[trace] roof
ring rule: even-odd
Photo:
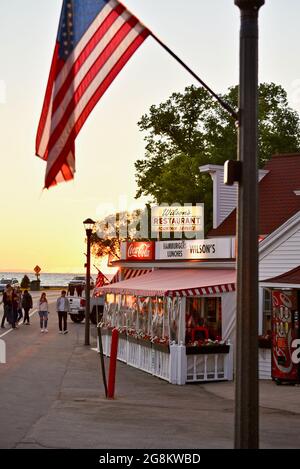
[[[228,292],[235,290],[236,272],[232,269],[159,269],[145,275],[116,283],[104,287],[98,290],[103,293],[130,294],[144,296],[196,296]]]
[[[267,280],[264,280],[260,283],[269,284],[277,284],[275,285],[282,284],[295,285],[299,285],[300,287],[300,266],[297,266],[297,267],[285,273]]]
[[[270,161],[269,160],[263,169],[269,171],[267,175],[259,182],[259,235],[267,235],[271,233],[299,211],[300,209],[300,195],[296,195],[295,192],[300,190],[300,154],[289,154],[273,155]],[[236,208],[216,229],[212,229],[208,234],[210,237],[221,236],[235,236],[236,228]]]

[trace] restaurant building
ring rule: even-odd
[[[213,180],[214,212],[213,228],[205,240],[138,242],[127,242],[122,245],[121,260],[115,263],[119,268],[117,281],[100,289],[107,296],[102,325],[104,352],[109,355],[112,328],[117,327],[120,333],[118,355],[119,360],[166,380],[174,384],[184,384],[190,382],[229,380],[233,378],[234,345],[235,341],[236,281],[235,261],[236,245],[235,227],[236,221],[236,204],[237,188],[223,185],[223,167],[209,165],[200,168],[200,172],[209,174]],[[259,246],[260,260],[260,279],[265,280],[282,274],[300,265],[300,154],[274,156],[259,174],[260,206],[260,242]],[[270,329],[272,304],[270,290],[265,283],[261,283],[260,292],[259,333],[264,338]],[[271,351],[262,340],[264,348],[260,348],[260,378],[271,378]]]

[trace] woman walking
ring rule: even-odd
[[[28,291],[29,290],[25,290],[22,297],[22,306],[24,310],[24,317],[23,324],[30,325],[29,312],[31,308],[32,310],[33,304],[32,297]]]
[[[40,319],[41,334],[42,333],[47,333],[48,331],[47,327],[48,323],[48,302],[46,297],[46,293],[42,293],[42,294],[39,301],[38,308]]]

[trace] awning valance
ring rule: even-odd
[[[275,277],[264,280],[259,283],[263,286],[267,286],[277,288],[275,287],[296,288],[300,288],[300,266],[297,266],[297,267],[289,271]]]
[[[105,293],[128,294],[140,296],[193,296],[212,295],[234,291],[236,279],[236,271],[232,269],[159,269],[145,275],[109,285],[99,289],[101,293]]]

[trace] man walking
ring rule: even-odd
[[[13,328],[15,328],[15,326],[13,320],[13,316],[12,312],[13,308],[13,290],[10,284],[8,284],[3,294],[3,300],[2,298],[3,306],[3,310],[4,308],[3,315],[1,324],[1,328],[5,328],[5,320],[6,320],[11,323]]]
[[[59,325],[59,333],[62,334],[66,334],[68,333],[67,326],[67,320],[68,312],[70,311],[70,307],[68,299],[66,296],[66,292],[64,289],[61,293],[61,298],[60,296],[57,300],[56,307],[58,315]]]

